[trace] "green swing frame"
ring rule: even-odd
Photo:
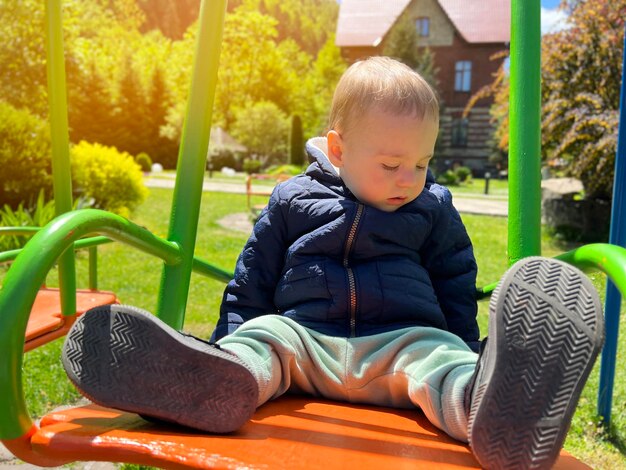
[[[22,368],[25,329],[34,300],[49,271],[58,263],[62,311],[64,315],[74,315],[76,309],[74,249],[90,247],[94,256],[94,246],[112,241],[125,243],[164,261],[157,313],[160,318],[178,330],[183,325],[191,272],[196,272],[227,282],[232,274],[194,257],[194,252],[206,155],[208,146],[226,0],[202,1],[191,91],[183,131],[168,236],[163,238],[128,220],[108,212],[90,209],[72,211],[67,112],[60,0],[46,0],[46,17],[50,119],[53,153],[54,193],[58,217],[41,229],[5,229],[4,234],[35,233],[23,249],[0,254],[0,262],[14,260],[0,292],[0,440],[7,441],[22,438],[32,432],[34,424],[28,412],[22,384]],[[510,171],[509,190],[508,253],[509,265],[524,257],[540,255],[540,40],[540,0],[512,0],[511,23]],[[591,244],[564,254],[558,257],[583,269],[596,269],[605,273],[626,296],[626,249],[611,244]],[[480,289],[479,296],[487,297],[496,285],[492,284]],[[95,287],[95,266],[90,277]]]

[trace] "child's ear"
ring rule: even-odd
[[[338,132],[332,130],[327,133],[328,156],[329,160],[335,167],[339,167],[343,166],[343,144],[342,139]]]

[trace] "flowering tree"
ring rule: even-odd
[[[581,179],[588,197],[609,199],[612,193],[613,175],[617,136],[619,99],[626,0],[587,0],[583,2],[570,2],[563,7],[569,10],[571,28],[559,33],[545,36],[543,41],[542,72],[542,128],[544,157],[551,159],[564,159],[567,163],[567,173]]]
[[[561,6],[569,13],[569,29],[543,36],[542,47],[542,157],[546,160],[560,160],[565,162],[564,174],[580,178],[588,198],[610,199],[612,194],[613,176],[617,137],[619,99],[626,0],[564,0]],[[497,124],[496,141],[501,150],[508,151],[508,107],[509,83],[505,72],[501,68],[493,84],[478,92],[476,99],[488,94],[493,94],[495,98],[491,112],[493,121]]]

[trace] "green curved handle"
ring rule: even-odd
[[[22,385],[22,363],[25,332],[30,312],[39,287],[57,259],[78,239],[90,234],[97,233],[105,235],[109,238],[128,244],[160,258],[168,265],[175,265],[181,262],[182,258],[181,250],[176,243],[159,238],[147,230],[117,215],[94,209],[85,209],[66,213],[56,218],[38,232],[26,245],[16,259],[6,276],[0,295],[0,398],[0,439],[15,439],[25,434],[32,427],[32,421],[27,411]]]
[[[583,246],[571,251],[555,256],[555,258],[566,262],[586,271],[593,270],[599,270],[605,273],[619,289],[622,296],[626,299],[626,249],[619,246],[602,243],[596,243]],[[477,289],[477,299],[481,300],[489,297],[497,286],[497,282],[494,282]]]
[[[557,256],[556,258],[578,267],[583,270],[590,270],[597,269],[605,273],[613,282],[617,287],[623,297],[626,297],[626,249],[622,247],[614,245],[601,243],[589,244]]]

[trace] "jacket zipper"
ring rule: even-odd
[[[356,214],[351,226],[346,243],[344,254],[343,263],[344,268],[347,270],[349,285],[350,311],[350,333],[351,337],[356,337],[356,312],[357,306],[356,285],[354,273],[348,262],[350,252],[356,235],[356,231],[363,211],[363,205],[359,203]]]

